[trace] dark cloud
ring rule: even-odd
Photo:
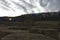
[[[40,0],[40,5],[48,10],[52,11],[56,11],[56,10],[60,11],[60,0]],[[49,5],[48,7],[48,3],[50,3]],[[46,6],[47,6],[47,7],[46,8]]]

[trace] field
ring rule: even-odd
[[[59,40],[60,30],[59,31],[60,27],[60,21],[39,21],[35,22],[31,21],[26,21],[28,22],[0,22],[0,36],[1,34],[0,39],[3,40]]]

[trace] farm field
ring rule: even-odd
[[[1,34],[0,39],[3,40],[59,40],[60,30],[59,31],[60,27],[60,21],[39,21],[37,22],[22,22],[24,23],[20,22],[11,22],[7,23],[9,22],[0,23],[0,36]]]

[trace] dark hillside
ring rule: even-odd
[[[30,14],[23,15],[16,17],[13,18],[12,16],[11,19],[12,17],[12,22],[21,22],[26,20],[39,21],[59,21],[60,19],[60,12],[49,12],[45,13],[42,13]],[[8,18],[9,17],[0,17],[0,22],[8,22],[10,17]]]

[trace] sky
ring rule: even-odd
[[[35,13],[48,12],[60,11],[60,0],[0,0],[0,17],[4,17],[5,16],[10,17],[14,17],[26,14]]]

